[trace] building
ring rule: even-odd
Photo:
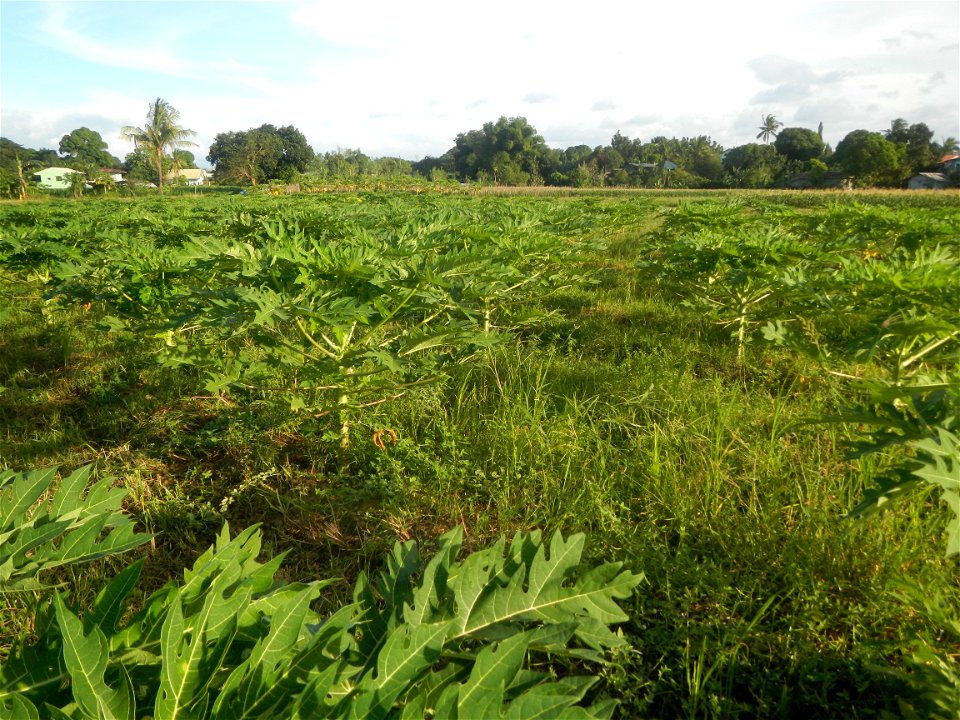
[[[949,187],[949,181],[945,174],[941,172],[921,172],[910,178],[907,182],[908,189],[944,189]]]
[[[32,180],[38,183],[39,187],[45,189],[63,190],[71,187],[70,175],[80,172],[71,168],[59,167],[50,167],[39,171],[32,176]]]
[[[127,172],[121,169],[105,168],[97,169],[97,175],[105,175],[110,177],[114,183],[119,183],[124,182],[124,176]]]
[[[204,169],[199,169],[193,168],[191,169],[180,169],[172,171],[165,177],[165,181],[173,183],[177,182],[179,178],[183,178],[187,185],[194,186],[208,185],[212,179],[212,174]]]
[[[950,173],[951,171],[960,170],[960,155],[954,154],[941,156],[940,163],[940,168],[943,173]]]

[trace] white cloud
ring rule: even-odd
[[[251,9],[291,23],[287,33],[259,34],[254,24],[248,30],[256,45],[220,47],[211,12],[191,26],[191,3],[168,3],[171,19],[160,27],[136,27],[137,44],[101,29],[87,3],[41,6],[50,13],[35,40],[71,53],[77,66],[92,67],[88,81],[71,82],[72,102],[59,95],[39,99],[36,88],[20,95],[11,79],[16,71],[4,55],[3,135],[27,144],[68,133],[78,118],[94,118],[115,155],[129,150],[115,137],[122,125],[142,123],[149,101],[159,94],[180,110],[183,124],[198,132],[196,156],[202,159],[217,133],[269,124],[297,126],[319,151],[350,146],[373,155],[394,154],[413,158],[447,151],[457,135],[503,116],[524,115],[554,147],[606,143],[617,129],[631,137],[707,135],[728,147],[753,141],[760,115],[771,112],[784,122],[814,127],[821,119],[829,131],[843,134],[857,126],[887,126],[893,116],[935,124],[919,110],[939,107],[937,134],[958,135],[957,9],[953,3],[823,3],[800,0],[772,11],[763,3],[641,3],[598,0],[587,5],[499,0],[470,5],[431,0],[403,3],[369,0],[363,3],[223,3],[224,15],[241,31]],[[35,88],[58,83],[35,69]],[[184,59],[183,47],[204,47],[208,53]]]

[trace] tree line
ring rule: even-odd
[[[861,186],[898,187],[917,172],[936,170],[943,155],[958,153],[958,142],[952,137],[937,143],[926,123],[895,119],[886,131],[853,130],[834,149],[824,142],[822,122],[816,131],[800,127],[785,127],[772,115],[764,115],[755,142],[725,149],[706,135],[679,138],[655,137],[646,142],[615,133],[608,145],[552,148],[524,117],[504,117],[456,136],[453,146],[439,157],[429,156],[414,162],[396,157],[371,158],[359,150],[344,149],[318,154],[296,127],[269,125],[217,134],[205,158],[214,166],[214,181],[227,185],[256,185],[274,181],[293,182],[302,175],[324,178],[369,175],[418,175],[435,180],[446,179],[507,185],[546,185],[580,187],[725,188],[813,187],[828,186],[839,178]],[[92,180],[105,168],[125,170],[128,181],[162,185],[177,168],[196,168],[191,131],[180,126],[178,111],[159,97],[151,104],[143,127],[124,127],[121,136],[134,141],[134,150],[122,160],[111,155],[100,134],[84,126],[62,136],[58,150],[26,148],[6,138],[0,138],[0,183],[8,190],[18,183],[22,192],[25,174],[58,164],[81,171]]]

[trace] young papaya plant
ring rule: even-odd
[[[614,700],[586,696],[597,677],[556,674],[548,659],[569,656],[580,664],[602,662],[606,650],[626,645],[611,626],[628,618],[615,601],[628,597],[643,578],[614,562],[581,568],[584,535],[555,536],[547,543],[538,532],[523,533],[459,560],[463,533],[458,527],[442,536],[435,554],[424,559],[413,541],[395,545],[378,579],[359,576],[351,602],[323,618],[311,609],[323,582],[283,584],[274,579],[283,556],[259,563],[260,533],[252,526],[232,538],[226,526],[215,543],[177,583],[172,582],[150,596],[139,611],[126,620],[125,604],[139,576],[139,561],[117,575],[82,614],[62,592],[36,610],[35,641],[18,644],[0,666],[0,708],[6,716],[92,718],[297,718],[610,718],[615,708]]]

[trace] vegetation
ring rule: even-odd
[[[194,131],[188,130],[179,126],[179,112],[163,99],[157,98],[150,106],[147,116],[147,122],[141,127],[126,126],[121,132],[123,137],[133,141],[136,149],[141,149],[150,157],[156,170],[157,186],[162,194],[165,171],[165,159],[169,151],[174,151],[195,145],[189,138],[195,135]]]
[[[216,136],[207,158],[216,168],[216,180],[230,184],[246,184],[255,185],[274,179],[290,182],[296,174],[305,170],[315,154],[303,135],[292,126],[277,128],[267,123],[258,128],[242,132],[221,133]]]
[[[842,187],[900,187],[917,172],[946,170],[942,159],[956,149],[956,139],[933,142],[933,134],[925,124],[896,119],[886,134],[856,129],[838,144],[836,153],[823,141],[823,123],[815,131],[800,127],[786,127],[771,114],[763,116],[757,139],[763,141],[725,149],[707,136],[676,138],[657,136],[646,142],[616,132],[607,146],[574,145],[563,150],[549,147],[542,136],[522,117],[504,117],[456,136],[454,146],[440,157],[426,157],[413,163],[401,158],[371,158],[356,148],[316,154],[303,134],[293,126],[263,125],[243,131],[219,132],[205,157],[215,167],[214,180],[222,186],[253,186],[281,183],[292,186],[314,186],[360,178],[413,176],[439,183],[447,180],[504,186],[700,188]],[[127,188],[154,182],[163,192],[163,181],[173,169],[195,167],[193,154],[184,150],[194,132],[178,127],[179,113],[159,97],[151,106],[146,126],[123,128],[123,137],[134,140],[136,147],[124,160]],[[22,196],[16,158],[38,168],[61,163],[85,173],[87,181],[104,191],[114,188],[97,176],[107,166],[121,164],[106,152],[106,144],[99,134],[83,126],[62,137],[60,151],[27,149],[0,137],[0,187],[7,196]],[[955,186],[960,180],[960,172],[953,170],[945,180]]]
[[[960,642],[957,327],[960,215],[950,197],[932,194],[578,193],[500,197],[457,186],[278,197],[268,194],[11,203],[0,206],[0,416],[2,599],[0,633],[0,708],[25,717],[172,716],[412,717],[473,715],[532,717],[955,717]]]

